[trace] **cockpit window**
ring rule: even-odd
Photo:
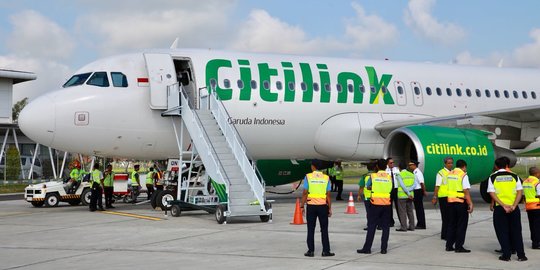
[[[86,84],[91,85],[102,87],[109,87],[110,84],[109,83],[106,72],[95,72],[90,78]]]
[[[126,76],[123,73],[119,72],[111,72],[111,77],[113,84],[114,87],[128,87],[128,84]]]
[[[73,86],[82,85],[88,78],[92,73],[91,72],[89,73],[77,74],[71,77],[63,86],[64,88]]]

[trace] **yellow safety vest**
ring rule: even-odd
[[[371,203],[374,205],[381,205],[383,206],[391,204],[390,195],[392,189],[392,185],[393,185],[391,176],[385,171],[380,171],[371,175],[372,187],[371,192],[372,190]]]
[[[133,170],[135,171],[132,171],[130,179],[131,181],[131,185],[134,186],[139,186],[139,185],[136,178],[137,171]]]
[[[111,172],[110,174],[104,177],[104,186],[107,187],[113,187],[114,185],[114,176],[115,176],[114,172]]]
[[[343,180],[343,171],[342,169],[338,167],[337,169],[334,169],[334,173],[336,180]]]
[[[523,190],[525,198],[526,206],[526,210],[533,210],[540,209],[540,198],[537,198],[536,188],[540,181],[539,179],[533,176],[529,176],[523,183]]]
[[[150,171],[149,171],[146,176],[146,184],[153,185],[153,178],[154,172]]]
[[[364,200],[370,200],[372,192],[371,190],[368,190],[365,186],[367,183],[370,177],[370,174],[366,174],[364,177]]]
[[[447,177],[448,193],[447,201],[450,203],[458,202],[461,203],[465,202],[464,198],[463,185],[462,186],[463,179],[466,174],[464,171],[459,168],[455,168],[455,169],[448,173]]]
[[[75,168],[71,170],[70,174],[70,178],[72,178],[79,182],[81,181],[81,176],[82,170]]]
[[[517,179],[513,173],[509,172],[503,172],[500,174],[495,176],[495,179],[493,179],[493,185],[495,189],[495,192],[500,201],[507,205],[513,205],[514,202],[517,195],[516,191]],[[495,204],[498,205],[498,203]]]
[[[438,190],[438,198],[448,197],[448,182],[447,177],[450,172],[446,168],[442,168],[438,173],[441,177],[441,183]]]
[[[94,169],[92,172],[91,180],[91,184],[92,186],[95,182],[96,183],[100,185],[101,183],[100,175],[100,171],[98,169]]]
[[[328,176],[319,171],[315,171],[306,175],[308,183],[308,199],[307,203],[311,205],[326,205],[326,197],[329,178]]]
[[[409,190],[411,190],[415,183],[415,175],[412,173],[406,170],[402,170],[400,173],[402,179],[404,184],[407,188]],[[398,184],[398,198],[403,199],[407,199],[408,197],[407,193],[402,189],[401,185]],[[413,193],[410,195],[414,197]]]

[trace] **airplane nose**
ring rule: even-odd
[[[56,108],[55,103],[49,95],[39,97],[27,105],[26,105],[19,115],[18,122],[19,127],[24,134],[35,142],[48,146],[52,145],[54,137],[55,129]]]

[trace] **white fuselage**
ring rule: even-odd
[[[375,129],[375,125],[387,121],[481,113],[537,105],[535,80],[540,74],[538,70],[469,67],[465,66],[366,60],[236,53],[200,50],[164,50],[152,52],[170,54],[173,59],[189,60],[192,66],[193,89],[203,92],[215,86],[207,84],[214,79],[220,89],[229,88],[222,93],[231,93],[231,97],[223,101],[251,156],[255,159],[302,159],[306,158],[363,160],[382,156],[384,137]],[[123,55],[99,60],[80,69],[76,74],[101,71],[109,72],[122,72],[128,79],[128,87],[102,87],[83,84],[51,92],[34,100],[21,113],[19,123],[24,133],[39,143],[59,149],[92,155],[152,159],[173,158],[179,156],[171,117],[162,117],[163,108],[150,108],[153,75],[148,72],[144,53]],[[338,89],[339,77],[344,81],[342,92],[349,91],[347,84],[353,84],[353,92],[359,92],[359,84],[342,78],[360,78],[364,89],[364,94],[348,94],[345,102],[338,102],[338,96],[345,97]],[[241,101],[238,80],[243,79],[245,84],[251,84],[246,74],[256,83],[249,96]],[[216,59],[228,60],[231,66],[218,66],[215,78],[209,78],[212,70],[208,63]],[[319,89],[313,92],[312,100],[305,98],[302,81],[311,85],[315,83]],[[260,69],[268,69],[270,90],[260,90],[265,82]],[[288,81],[294,80],[295,91],[286,95]],[[382,96],[387,90],[393,102],[384,101]],[[378,99],[372,99],[371,87],[376,88]],[[189,134],[184,130],[185,145],[189,145]],[[437,88],[442,89],[442,96],[437,94]],[[495,97],[495,90],[499,91],[501,97]],[[403,95],[398,92],[399,86],[403,88]],[[381,93],[381,86],[386,82],[385,89]],[[455,94],[459,87],[462,96]],[[486,89],[490,92],[491,97],[486,97]],[[280,91],[275,83],[283,85]],[[433,94],[427,95],[427,86]],[[467,89],[471,90],[471,96],[467,96]],[[475,95],[478,88],[482,96]],[[527,134],[532,138],[540,134]],[[144,78],[149,78],[150,83],[145,83]],[[414,87],[418,87],[419,93],[415,93]],[[508,91],[509,97],[505,97],[504,91]],[[447,87],[451,92],[451,97],[447,93]]]

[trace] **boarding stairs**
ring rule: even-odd
[[[271,210],[265,199],[265,189],[264,182],[257,170],[255,161],[249,158],[246,147],[235,127],[227,121],[231,118],[223,104],[215,93],[215,91],[202,97],[198,95],[190,97],[183,87],[178,83],[168,86],[168,109],[162,115],[171,117],[177,140],[181,160],[186,152],[182,144],[183,127],[187,128],[191,138],[191,142],[194,147],[190,153],[192,157],[190,162],[194,162],[198,159],[204,164],[205,174],[217,183],[224,185],[227,199],[220,204],[225,208],[224,217],[255,216],[261,216],[261,221],[264,216],[271,217]],[[179,117],[181,117],[180,132],[178,132],[176,125]],[[193,158],[195,152],[197,158]]]

